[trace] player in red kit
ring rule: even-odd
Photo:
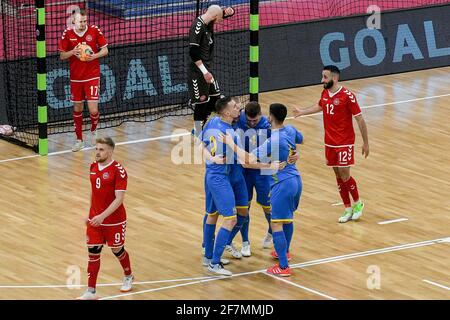
[[[128,252],[124,249],[126,226],[126,212],[123,202],[125,193],[127,186],[127,174],[124,168],[116,161],[112,159],[115,144],[111,138],[110,137],[96,139],[96,161],[91,164],[90,170],[91,192],[91,203],[89,217],[87,224],[87,244],[89,256],[88,269],[88,290],[78,299],[89,300],[98,298],[95,296],[97,278],[100,267],[100,255],[104,244],[107,244],[118,259],[124,271],[124,277],[123,284],[120,290],[123,292],[129,292],[132,288],[133,277]]]
[[[86,99],[91,119],[91,129],[92,143],[94,143],[97,135],[97,127],[99,120],[99,112],[98,107],[100,88],[100,67],[99,58],[106,56],[108,53],[107,42],[104,36],[98,27],[94,25],[88,26],[86,11],[82,10],[74,15],[74,27],[65,30],[59,43],[60,56],[61,60],[69,59],[70,65],[70,82],[71,100],[74,105],[74,111],[73,115],[75,131],[77,140],[73,146],[72,151],[78,151],[84,148],[83,135],[82,137],[83,110],[84,102]],[[82,45],[88,45],[92,50],[92,54],[88,54],[84,57],[81,51]]]
[[[357,220],[362,214],[364,203],[360,200],[356,182],[350,174],[350,166],[354,165],[354,150],[355,136],[352,119],[354,117],[358,125],[363,139],[362,154],[366,159],[369,154],[369,145],[367,128],[358,103],[354,94],[344,87],[338,85],[340,70],[335,66],[325,66],[322,73],[322,81],[324,88],[321,98],[317,104],[308,108],[304,109],[295,108],[294,113],[295,117],[312,114],[321,111],[323,112],[323,119],[325,135],[325,153],[327,165],[333,167],[337,182],[339,192],[344,204],[345,208],[344,214],[338,220],[341,224],[351,220]],[[351,204],[350,193],[354,201],[353,207]]]

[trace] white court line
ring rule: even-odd
[[[397,219],[389,220],[378,222],[378,224],[382,225],[394,223],[403,221],[407,221],[409,219],[405,218],[399,218]]]
[[[445,286],[432,281],[431,281],[424,279],[423,280],[423,281],[429,284],[445,289],[449,291],[450,291],[450,287]]]
[[[88,286],[86,285],[0,285],[0,289],[33,289],[40,288],[44,289],[49,288],[60,288],[75,289],[79,289]],[[217,278],[212,276],[203,276],[205,277],[183,278],[163,280],[148,281],[142,282],[133,282],[133,285],[156,284],[160,283],[175,282],[179,282],[197,280],[204,280],[206,279]],[[122,283],[117,283],[97,284],[97,288],[98,287],[118,286],[124,284]]]
[[[302,289],[309,292],[326,298],[330,300],[338,300],[338,299],[328,295],[324,294],[320,292],[303,286],[296,283],[294,283],[283,278],[277,277],[277,276],[265,273],[266,275],[271,277],[275,279],[286,283]]]
[[[343,202],[337,202],[339,203],[334,203],[330,205],[332,206],[338,206],[343,205]]]
[[[291,268],[304,268],[310,266],[345,260],[350,259],[389,252],[403,250],[436,244],[448,242],[450,237],[444,237],[446,238],[441,238],[419,242],[401,245],[372,250],[356,253],[321,259],[311,261],[292,265]],[[99,300],[106,300],[128,296],[152,292],[175,288],[185,286],[224,279],[231,279],[233,278],[252,274],[265,273],[266,269],[234,274],[228,277],[217,277],[210,279],[189,282],[187,283],[145,290],[105,297]]]
[[[367,109],[372,108],[392,105],[418,101],[432,99],[440,98],[450,96],[450,94],[445,94],[441,95],[438,95],[406,100],[380,104],[362,107],[360,109]],[[124,145],[152,141],[167,139],[174,137],[184,136],[192,134],[188,132],[186,133],[173,135],[169,135],[152,138],[135,140],[117,143],[116,145]],[[8,162],[31,158],[39,157],[39,155],[35,155],[27,156],[23,157],[0,160],[0,163]],[[48,154],[48,156],[58,155],[61,154],[72,153],[72,150],[63,150],[65,151],[53,152]],[[321,115],[321,113],[314,114],[308,115],[302,117],[307,117]],[[80,151],[84,151],[93,149],[92,147],[90,148],[85,148]],[[288,117],[285,119],[289,120],[294,119],[294,117]]]

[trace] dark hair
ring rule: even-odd
[[[232,97],[223,97],[218,100],[217,101],[215,105],[216,113],[219,114],[227,107],[228,103],[232,101]]]
[[[261,113],[261,107],[259,103],[255,101],[251,101],[247,103],[245,107],[245,113],[248,117],[253,118],[254,118]]]
[[[80,9],[78,13],[82,16],[87,16],[87,11],[84,9]]]
[[[338,67],[334,65],[326,65],[328,66],[324,66],[323,70],[327,70],[331,72],[332,73],[334,73],[340,75],[340,71]]]
[[[270,105],[270,113],[279,123],[283,123],[287,115],[287,107],[284,105],[280,103],[274,103]]]
[[[101,137],[96,139],[96,143],[105,144],[109,146],[113,149],[115,148],[115,143],[112,139],[111,137]]]

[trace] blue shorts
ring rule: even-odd
[[[281,181],[271,187],[271,204],[272,208],[271,219],[272,222],[293,222],[293,213],[297,210],[299,203],[300,199],[302,190],[302,182],[300,176],[294,176]]]
[[[270,175],[261,175],[260,170],[250,169],[244,169],[244,176],[246,183],[248,194],[248,199],[250,204],[253,198],[253,189],[256,189],[256,202],[264,208],[270,208],[270,189],[271,179],[272,179]]]
[[[236,216],[236,209],[241,207],[248,208],[248,201],[247,192],[244,179],[236,179],[230,182],[230,178],[228,175],[216,174],[206,174],[205,179],[206,209],[206,213],[209,215],[214,215],[218,213],[226,218],[232,218]]]

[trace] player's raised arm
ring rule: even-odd
[[[293,113],[295,118],[302,116],[303,116],[316,113],[320,111],[322,111],[322,109],[319,104],[316,104],[307,108],[302,109],[297,107],[294,107],[294,109]]]

